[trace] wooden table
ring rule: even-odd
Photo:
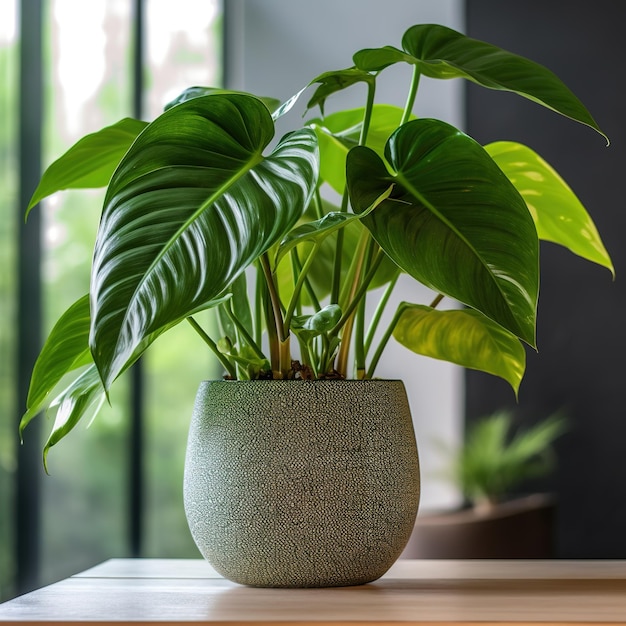
[[[359,587],[284,590],[243,587],[222,579],[203,560],[113,559],[75,576],[0,605],[0,624],[70,623],[74,625],[126,623],[159,625],[192,623],[230,626],[241,625],[252,626],[260,622],[303,625],[324,622],[328,624],[370,625],[429,624],[447,625],[468,623],[571,624],[626,623],[626,561],[400,561],[378,582]]]

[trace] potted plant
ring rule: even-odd
[[[420,78],[464,78],[488,88],[515,92],[603,134],[585,107],[553,73],[538,64],[439,25],[417,25],[406,30],[400,47],[357,51],[349,68],[325,73],[312,80],[308,110],[320,109],[270,149],[276,120],[287,115],[303,92],[282,104],[248,94],[197,87],[188,89],[151,122],[127,119],[82,139],[45,172],[28,208],[58,189],[107,186],[94,252],[90,291],[64,314],[53,329],[34,368],[23,428],[42,408],[57,412],[43,455],[108,396],[112,385],[162,333],[186,320],[223,365],[227,380],[202,383],[192,419],[185,476],[186,507],[192,533],[202,552],[227,576],[247,584],[299,586],[354,584],[379,577],[399,555],[412,530],[419,496],[417,453],[402,383],[374,380],[378,359],[391,337],[417,353],[504,377],[517,392],[525,367],[524,343],[534,347],[539,268],[539,239],[551,240],[614,272],[611,261],[587,212],[558,174],[533,150],[512,141],[483,146],[446,122],[416,117],[413,109]],[[401,272],[434,290],[430,304],[401,303],[387,328],[380,328],[382,313]],[[378,74],[399,62],[412,68],[404,108],[374,102]],[[364,107],[325,114],[326,101],[335,93],[359,84],[365,87]],[[216,310],[217,328],[201,327],[194,315],[208,308]],[[468,308],[442,311],[436,307],[445,296],[460,301]],[[366,321],[363,306],[369,295],[379,301],[374,316]],[[52,391],[69,373],[76,378],[57,395]]]
[[[477,420],[468,429],[464,443],[456,453],[445,450],[450,459],[450,467],[445,477],[454,482],[464,496],[466,505],[457,510],[426,514],[418,518],[414,532],[403,554],[405,558],[439,558],[456,559],[479,558],[551,558],[553,554],[553,524],[556,502],[550,494],[535,493],[515,497],[516,490],[527,480],[546,475],[553,469],[555,460],[551,444],[565,431],[565,420],[557,413],[525,429],[514,429],[514,417],[511,411],[503,410]]]

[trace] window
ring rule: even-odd
[[[15,487],[20,475],[16,426],[22,409],[15,363],[20,350],[17,283],[18,257],[18,223],[24,208],[18,198],[18,111],[30,105],[18,100],[20,16],[22,11],[22,35],[35,5],[41,19],[43,110],[42,128],[29,130],[42,133],[42,162],[45,167],[82,136],[131,114],[141,105],[144,119],[153,119],[173,97],[188,86],[221,84],[221,6],[218,0],[178,0],[175,6],[155,0],[93,0],[88,3],[60,0],[4,0],[0,9],[0,202],[0,412],[0,601],[24,590],[23,568],[37,568],[39,585],[67,576],[106,558],[132,554],[128,530],[140,521],[138,545],[142,556],[189,556],[197,554],[190,540],[181,504],[183,455],[195,381],[215,374],[210,356],[194,352],[190,329],[183,328],[159,340],[143,361],[144,401],[139,402],[142,424],[141,450],[145,449],[140,467],[134,467],[129,452],[131,389],[128,379],[113,387],[114,407],[104,407],[88,430],[81,424],[49,456],[50,477],[44,477],[39,452],[51,425],[42,420],[41,441],[36,441],[37,461],[29,460],[38,475],[32,486],[33,502],[25,506],[38,536],[24,536],[26,529],[15,523],[15,512],[23,503],[24,489]],[[103,193],[99,191],[60,193],[44,201],[24,228],[34,230],[41,219],[41,284],[29,287],[42,293],[41,306],[34,298],[33,307],[41,309],[43,339],[61,313],[88,290],[89,264]],[[140,508],[134,508],[129,491],[133,475],[141,477]],[[13,546],[31,545],[29,559],[18,558]],[[141,77],[133,69],[138,49],[143,59]],[[38,437],[37,428],[29,426],[25,438]],[[180,467],[180,476],[171,470]]]

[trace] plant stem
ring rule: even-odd
[[[272,369],[276,377],[285,379],[291,366],[291,356],[289,334],[285,326],[282,314],[280,298],[274,280],[271,270],[267,253],[259,257],[265,280],[269,297],[269,303],[273,315],[276,334],[275,339],[276,343],[274,351],[271,350],[272,356]],[[269,332],[270,322],[268,318],[268,336],[271,336]]]
[[[260,276],[259,266],[256,262],[255,267],[256,276],[255,283],[255,305],[253,311],[253,321],[254,337],[256,345],[261,345],[262,341],[262,333],[263,327],[262,316],[264,296],[264,284]]]
[[[337,371],[345,377],[347,373],[347,365],[355,311],[366,291],[383,257],[378,255],[372,264],[364,279],[362,279],[363,269],[365,265],[366,254],[371,238],[368,231],[364,229],[360,239],[355,258],[355,264],[349,292],[346,299],[348,303],[342,312],[342,316],[334,328],[330,331],[330,335],[337,335],[343,327],[342,340],[337,359]]]
[[[369,130],[375,97],[375,91],[376,85],[375,81],[368,83],[368,89],[366,105],[361,130],[359,141],[359,145],[365,145],[366,143],[367,137]]]
[[[390,324],[380,342],[372,359],[366,375],[367,378],[372,378],[376,367],[389,340],[405,308],[404,303],[401,303],[398,308]],[[430,304],[430,308],[436,308],[439,303],[444,299],[444,294],[438,294]]]
[[[319,249],[319,244],[315,243],[300,272],[290,301],[285,314],[284,321],[284,327],[288,330],[290,327],[291,320],[296,306],[300,300],[300,294],[307,277],[307,273],[311,266],[315,256]]]
[[[281,343],[286,339],[285,332],[285,328],[282,315],[280,300],[272,274],[268,258],[266,252],[259,258],[265,279],[271,304],[278,338]]]
[[[307,275],[305,280],[304,287],[310,299],[314,309],[316,312],[321,310],[321,305]],[[299,257],[297,247],[292,250],[292,256],[293,262],[297,270],[298,274],[302,271],[302,266]]]
[[[365,356],[364,333],[366,302],[366,291],[361,298],[356,312],[354,334],[354,354],[356,375],[357,379],[362,379],[365,374]],[[372,259],[378,244],[370,237],[365,257],[365,267],[371,270]],[[368,285],[369,281],[363,280],[364,284]]]
[[[401,125],[408,121],[411,115],[414,105],[421,75],[420,71],[417,65],[414,65],[411,83],[404,111],[400,124]]]
[[[438,294],[433,300],[429,306],[433,309],[437,307],[439,303],[443,300],[444,296],[443,294]]]
[[[280,359],[279,350],[279,346],[280,342],[277,333],[274,319],[274,315],[269,296],[269,293],[265,281],[261,281],[259,275],[259,283],[261,287],[261,305],[267,334],[270,358],[270,364],[272,372],[279,371],[279,363]]]
[[[187,320],[213,352],[216,356],[231,378],[237,378],[235,368],[225,355],[221,353],[215,343],[204,330],[195,320],[192,316],[186,318]]]
[[[316,219],[321,219],[324,215],[323,205],[319,187],[318,185],[313,196],[312,203],[315,210]]]
[[[330,332],[333,334],[337,334],[340,329],[344,326],[359,304],[362,298],[366,293],[369,286],[384,257],[382,252],[379,250],[370,268],[357,289],[352,291],[349,297],[349,303],[343,312],[342,316],[335,326]],[[355,280],[355,286],[357,284]]]
[[[336,235],[335,255],[334,258],[330,298],[330,304],[337,304],[339,300],[341,277],[342,253],[343,249],[344,233],[343,229],[340,229]],[[341,212],[347,212],[348,204],[348,197],[347,186],[342,198]]]
[[[265,359],[265,356],[259,346],[250,335],[245,327],[234,314],[230,305],[230,302],[226,302],[224,308],[225,312],[233,323],[244,340],[253,350],[256,355],[261,359]]]
[[[372,377],[384,350],[405,308],[403,304],[400,304],[381,340],[375,352],[366,374],[366,378],[370,379]]]
[[[340,290],[341,269],[344,233],[342,228],[337,234],[331,289],[330,303],[338,303]],[[362,125],[359,141],[359,145],[364,145],[368,135],[374,103],[375,93],[375,83],[373,80],[368,86],[367,98]],[[341,212],[347,212],[348,208],[349,200],[347,184],[343,194],[341,208]]]
[[[365,341],[365,355],[369,352],[374,336],[380,322],[381,317],[398,280],[400,275],[399,271],[394,278],[389,282],[380,300],[372,317]]]

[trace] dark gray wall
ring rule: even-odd
[[[467,31],[470,36],[484,39],[549,66],[582,99],[612,142],[608,149],[598,134],[520,98],[468,86],[467,132],[483,143],[501,139],[522,141],[544,156],[567,180],[593,216],[616,266],[617,280],[613,283],[608,271],[592,265],[551,244],[542,245],[542,268],[538,331],[539,354],[529,351],[526,377],[521,386],[518,404],[505,383],[477,372],[467,372],[467,421],[507,405],[515,409],[521,421],[528,424],[558,409],[567,409],[571,430],[557,444],[559,467],[552,477],[529,487],[556,491],[560,500],[557,533],[557,556],[565,558],[626,558],[626,418],[624,408],[626,381],[624,310],[626,302],[626,249],[622,243],[626,229],[626,211],[624,193],[626,154],[626,89],[624,85],[626,2],[619,0],[527,0],[517,3],[494,0],[467,0]]]

